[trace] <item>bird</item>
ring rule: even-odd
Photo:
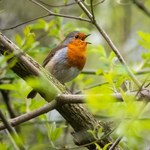
[[[63,41],[55,48],[51,50],[43,62],[43,64],[42,66],[54,76],[57,80],[63,84],[72,80],[79,75],[83,68],[86,62],[86,54],[87,44],[91,44],[92,43],[88,42],[84,40],[91,34],[86,34],[82,32],[78,31],[74,31],[70,33],[69,33]],[[27,98],[33,98],[36,96],[37,92],[38,91],[33,90],[28,94]]]

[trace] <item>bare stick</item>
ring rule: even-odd
[[[41,16],[40,16],[33,19],[31,19],[22,23],[16,25],[11,27],[5,28],[0,28],[0,30],[5,31],[3,30],[8,30],[13,29],[26,24],[37,20],[43,18],[47,17],[51,14],[46,14]]]
[[[86,87],[81,90],[76,91],[75,94],[79,94],[83,92],[81,91],[84,90],[82,91],[87,90],[97,87],[108,84],[108,82],[100,82],[98,83],[92,84]]]
[[[93,16],[93,20],[95,20],[95,18],[93,6],[93,0],[90,0],[90,4],[92,16]]]
[[[23,144],[20,138],[17,134],[15,130],[9,123],[1,111],[0,112],[0,117],[4,125],[4,126],[7,130],[6,131],[12,142],[14,146],[17,150],[21,149],[25,149],[24,148]],[[17,145],[17,144],[13,138],[13,135],[15,139],[19,141],[21,141],[20,145],[20,149]]]
[[[98,75],[99,76],[104,74],[102,73],[97,74],[96,71],[97,70],[87,69],[85,70],[84,70],[80,73],[84,74],[89,75]],[[150,74],[150,69],[142,69],[144,70],[134,71],[136,75],[149,74]]]
[[[5,127],[10,133],[14,133],[15,135],[15,131],[14,130],[7,121],[4,116],[2,112],[0,110],[0,117]]]
[[[119,143],[122,139],[122,137],[118,137],[116,140],[109,149],[110,150],[114,150],[115,148]]]
[[[132,0],[135,5],[142,11],[149,17],[150,17],[150,12],[144,5],[142,1],[141,2],[137,0]]]
[[[29,0],[39,6],[46,11],[49,12],[50,15],[55,16],[69,18],[74,19],[82,21],[91,22],[90,20],[83,18],[71,16],[70,15],[58,14],[51,11],[47,8],[35,0]]]
[[[45,5],[49,7],[58,7],[56,8],[60,7],[64,7],[71,6],[77,4],[75,2],[69,3],[68,4],[56,5],[48,4],[40,0],[39,1],[40,3]]]
[[[46,104],[40,108],[27,113],[19,116],[10,120],[10,124],[13,126],[16,126],[22,123],[34,118],[50,111],[54,109],[55,109],[56,105],[57,107],[57,103],[56,101],[52,101],[52,102]],[[0,130],[5,129],[5,126],[4,125],[0,125]]]
[[[97,1],[98,2],[93,3],[93,6],[96,6],[104,2],[106,0],[101,0]],[[82,1],[84,2],[86,6],[90,6],[91,4],[88,4],[87,1]]]
[[[13,145],[15,149],[16,150],[21,150],[17,145],[15,141],[12,136],[8,130],[6,130],[6,132],[9,138]]]
[[[10,30],[18,27],[29,23],[37,20],[43,18],[50,16],[54,16],[63,17],[67,18],[74,19],[87,22],[90,22],[90,20],[83,18],[72,16],[61,14],[53,13],[50,13],[46,14],[42,16],[32,19],[29,20],[22,23],[20,23],[14,26],[5,28],[0,28],[1,31]]]

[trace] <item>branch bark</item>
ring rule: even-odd
[[[43,79],[44,82],[47,82],[48,88],[46,89],[36,89],[43,97],[46,101],[50,102],[51,101],[58,95],[64,93],[62,94],[67,94],[69,93],[61,83],[60,83],[50,74],[36,62],[30,57],[22,51],[13,43],[1,33],[0,34],[0,53],[2,54],[9,53],[13,54],[15,59],[17,58],[17,63],[11,68],[17,75],[26,80],[27,77],[32,76],[38,76]],[[56,109],[68,122],[71,125],[75,132],[73,135],[75,139],[75,144],[80,145],[85,144],[95,140],[93,136],[89,133],[86,131],[101,127],[106,135],[108,131],[108,126],[105,125],[107,124],[100,123],[90,114],[82,104],[66,104],[61,106],[59,104],[56,108]],[[106,144],[110,142],[111,142],[109,136],[105,139],[101,140],[98,144],[102,147]],[[93,144],[87,147],[90,149],[95,149],[95,145]],[[80,134],[80,133],[84,133],[85,134]],[[47,93],[47,89],[49,89],[48,91]]]

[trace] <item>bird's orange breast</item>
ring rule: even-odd
[[[77,39],[75,39],[69,43],[68,46],[67,56],[68,62],[71,67],[76,67],[80,70],[82,70],[85,64],[86,60],[86,49],[87,43],[84,41]]]

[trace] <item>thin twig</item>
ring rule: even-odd
[[[15,130],[9,123],[1,111],[0,110],[0,115],[1,121],[2,121],[4,125],[7,130],[6,131],[10,138],[14,146],[17,150],[22,149],[24,149],[23,143],[22,143],[20,138],[17,134]],[[17,146],[17,142],[16,144],[15,140],[20,141],[20,146]],[[13,138],[14,135],[15,141]]]
[[[82,89],[83,90],[77,90],[79,91],[74,92],[74,94],[79,94],[83,92],[81,91],[84,90],[82,91],[87,90],[97,87],[107,84],[109,83],[107,82],[99,82],[101,83],[92,84]]]
[[[114,143],[113,143],[109,149],[110,150],[114,150],[115,148],[119,143],[122,139],[122,137],[118,137]]]
[[[28,0],[34,3],[42,8],[51,14],[54,12],[51,11],[47,8],[35,0]]]
[[[0,115],[1,121],[2,121],[6,128],[11,134],[15,134],[14,128],[12,128],[10,124],[9,124],[5,118],[5,117],[1,111],[0,110]]]
[[[106,0],[100,0],[97,2],[93,3],[93,5],[94,7],[104,2]],[[92,4],[88,4],[86,0],[85,3],[86,4],[84,5],[89,6]]]
[[[11,103],[9,96],[9,90],[5,90],[1,89],[0,91],[2,95],[3,99],[4,102],[7,108],[9,114],[11,118],[17,117],[16,116],[16,115]],[[6,77],[2,78],[0,80],[0,85],[3,84],[7,83],[11,84],[13,80],[13,78],[9,78]]]
[[[98,74],[96,70],[90,69],[86,69],[81,72],[82,74],[91,75],[98,75],[99,76],[104,74],[102,72]],[[134,71],[136,75],[149,74],[150,74],[150,69],[142,69],[144,70]],[[118,73],[118,75],[119,75],[119,74]]]
[[[57,107],[57,103],[56,101],[52,101],[52,102],[46,104],[40,108],[24,114],[10,120],[10,124],[13,126],[16,126],[20,124],[36,117],[43,114],[48,112],[54,109],[55,109],[56,105]],[[5,126],[4,125],[0,125],[0,130],[6,129],[5,128]]]
[[[21,150],[17,145],[15,141],[12,136],[8,130],[5,130],[7,134],[13,145],[15,150]]]
[[[93,20],[93,16],[92,15],[82,2],[78,1],[80,0],[75,0],[79,5],[81,8],[85,13],[91,21],[94,26],[96,27],[99,32],[103,37],[111,48],[118,58],[118,59],[123,66],[124,66],[128,73],[131,78],[138,87],[141,87],[141,83],[140,82],[132,72],[128,66],[126,62],[122,56],[119,51],[110,38],[107,34],[103,29],[103,28],[99,26],[97,22]]]
[[[88,17],[92,22],[93,20],[93,16],[92,15],[85,5],[79,0],[74,0],[77,2],[84,12]]]
[[[90,4],[92,16],[93,16],[93,20],[95,20],[95,18],[93,6],[93,0],[90,0]]]
[[[40,16],[33,19],[31,19],[22,23],[17,24],[17,25],[5,28],[0,28],[1,31],[10,30],[18,27],[29,23],[37,20],[43,18],[50,16],[50,14],[46,14],[41,16]]]
[[[134,0],[132,0],[135,5],[142,11],[149,17],[150,17],[150,12],[144,5],[142,1]]]
[[[49,4],[46,3],[40,0],[39,1],[40,3],[46,5],[44,6],[53,7],[58,7],[56,8],[61,7],[65,7],[75,5],[77,3],[74,2],[66,4],[55,5]]]
[[[39,6],[46,11],[49,12],[49,15],[54,16],[62,17],[74,19],[82,21],[90,22],[90,20],[83,18],[73,16],[61,14],[58,14],[51,11],[47,8],[35,0],[28,0],[34,3]]]

